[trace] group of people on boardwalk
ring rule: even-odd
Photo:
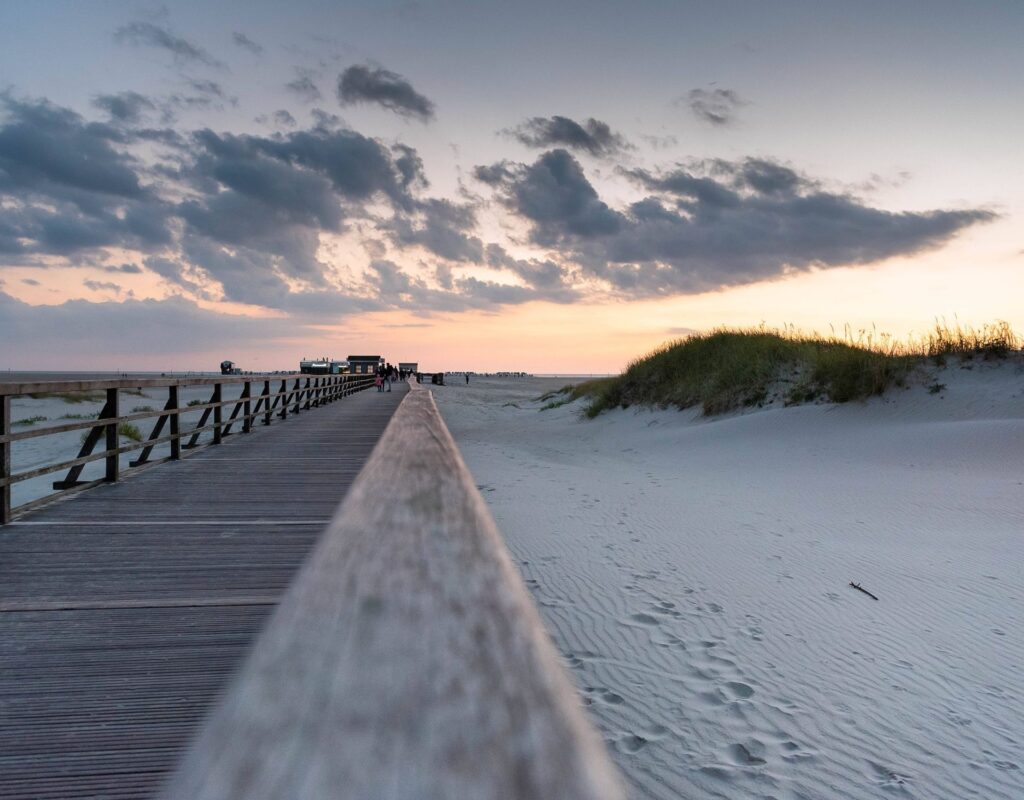
[[[409,375],[409,371],[399,369],[389,363],[386,363],[377,367],[375,384],[378,392],[392,391],[392,383],[396,380],[400,380],[405,381]]]

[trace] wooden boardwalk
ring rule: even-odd
[[[175,762],[368,457],[407,389],[398,383],[393,393],[363,392],[248,436],[240,435],[182,461],[158,466],[118,484],[101,486],[0,529],[0,796],[5,800],[90,797],[121,798],[151,797]]]

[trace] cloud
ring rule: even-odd
[[[516,304],[547,299],[543,293],[529,287],[483,280],[472,276],[452,279],[449,271],[447,280],[441,280],[442,289],[431,288],[422,278],[410,276],[392,261],[379,259],[371,262],[368,281],[381,301],[393,307],[413,308],[422,311],[454,312],[475,309],[492,310],[503,305]]]
[[[223,110],[228,106],[238,106],[238,98],[227,93],[222,85],[218,81],[186,78],[187,86],[191,89],[192,94],[175,93],[169,96],[165,104],[165,119],[174,115],[171,109]]]
[[[550,259],[514,259],[499,244],[488,244],[486,252],[486,258],[488,265],[496,268],[509,270],[515,274],[545,300],[563,303],[576,301],[582,294],[572,286],[573,276],[567,267]]]
[[[339,102],[343,105],[362,103],[375,103],[402,116],[416,118],[423,122],[428,122],[434,118],[434,104],[426,97],[418,93],[404,77],[382,68],[363,65],[354,65],[347,68],[339,77],[337,92]]]
[[[390,232],[393,242],[400,247],[420,246],[437,256],[448,260],[460,262],[480,262],[483,258],[483,245],[481,240],[471,234],[476,225],[475,208],[470,204],[459,204],[443,199],[429,199],[418,204],[413,214],[398,214],[384,226]]]
[[[625,138],[611,130],[606,123],[590,118],[581,124],[569,118],[561,116],[546,117],[534,117],[508,132],[525,145],[536,148],[565,147],[586,152],[597,157],[613,155],[632,147]]]
[[[642,134],[639,137],[654,150],[664,150],[669,149],[678,145],[678,137],[674,135],[664,135]]]
[[[747,103],[734,90],[717,88],[712,90],[697,88],[692,90],[687,94],[686,101],[693,114],[700,120],[714,126],[723,127],[733,124],[736,118],[736,110]]]
[[[78,114],[46,102],[18,101],[8,95],[0,95],[0,201],[5,205],[0,221],[0,252],[68,254],[104,246],[139,247],[148,248],[165,244],[170,240],[166,206],[140,181],[136,161],[118,147],[126,141],[124,132],[101,123],[86,123]]]
[[[108,265],[103,267],[103,270],[109,273],[138,274],[142,273],[142,268],[135,264],[125,263],[118,265]]]
[[[236,31],[232,33],[232,41],[238,46],[248,51],[258,57],[263,55],[264,51],[264,47],[251,39],[243,33]]]
[[[137,358],[140,354],[178,356],[182,353],[203,353],[216,349],[301,336],[305,326],[292,320],[231,315],[204,310],[192,301],[177,297],[160,300],[129,300],[93,303],[83,300],[71,300],[59,305],[28,305],[0,291],[0,361],[6,364],[25,363],[24,343],[32,343],[32,352],[57,354],[50,363],[55,366],[85,359],[92,363],[98,353],[120,358]]]
[[[818,268],[875,263],[896,255],[909,255],[939,246],[963,229],[996,218],[992,212],[976,209],[897,213],[871,207],[854,196],[823,191],[817,182],[784,165],[764,159],[708,162],[703,174],[681,166],[656,172],[636,169],[624,173],[651,194],[619,211],[603,202],[576,160],[563,150],[544,153],[531,165],[505,164],[499,172],[505,176],[497,184],[505,206],[531,224],[530,236],[535,243],[556,249],[591,276],[636,296],[709,291]]]
[[[125,91],[117,94],[99,95],[93,99],[93,105],[107,113],[112,121],[131,125],[141,122],[147,112],[155,111],[157,107],[155,103],[147,97],[134,91]]]
[[[538,244],[550,246],[574,237],[588,238],[616,233],[624,224],[625,218],[600,200],[596,191],[585,177],[579,162],[565,150],[558,149],[542,154],[532,166],[518,165],[512,168],[507,165],[495,165],[475,173],[487,181],[499,181],[505,190],[505,198],[507,206],[533,223],[533,239]]]
[[[284,127],[295,127],[297,122],[294,116],[286,110],[281,109],[274,112],[273,117],[274,124]]]
[[[297,76],[295,79],[285,84],[285,88],[300,99],[310,104],[322,100],[322,95],[317,85],[314,80],[314,74],[309,70],[302,68],[296,68]]]
[[[113,40],[120,43],[127,43],[139,46],[149,46],[167,51],[172,55],[176,63],[182,64],[193,63],[200,63],[211,67],[224,68],[224,64],[199,46],[192,43],[185,39],[170,32],[167,28],[153,23],[137,21],[116,29]]]
[[[83,281],[83,285],[87,288],[96,291],[111,290],[119,293],[124,290],[120,285],[112,282],[97,281],[95,280],[88,279]]]

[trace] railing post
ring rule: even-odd
[[[213,431],[213,444],[220,444],[222,440],[222,406],[220,405],[222,401],[222,384],[218,383],[214,386],[211,402],[216,403],[213,409],[214,426]]]
[[[280,417],[286,420],[288,413],[288,405],[290,401],[290,393],[288,389],[287,380],[283,379],[281,383],[281,393],[282,391]]]
[[[168,401],[170,433],[171,437],[170,446],[170,456],[172,460],[179,460],[181,451],[181,442],[179,436],[180,431],[179,416],[180,412],[179,395],[179,389],[177,385],[172,385],[168,387],[169,393]]]
[[[272,421],[270,393],[271,395],[271,383],[269,379],[264,382],[264,387],[263,394],[265,399],[264,402],[264,419],[263,424],[268,427]]]
[[[5,525],[11,521],[11,485],[5,483],[0,489],[0,525]],[[1,395],[0,400],[0,436],[9,436],[11,431],[10,395]],[[5,480],[11,477],[11,442],[3,440],[0,444],[0,480]]]
[[[244,383],[242,396],[245,400],[243,407],[244,420],[243,421],[243,433],[248,433],[252,430],[251,407],[251,380]]]
[[[108,413],[111,421],[105,428],[105,450],[110,451],[116,451],[119,445],[118,438],[118,421],[119,417],[118,398],[118,388],[107,389],[107,404],[105,409]],[[106,456],[105,461],[106,468],[105,477],[106,482],[114,482],[118,481],[119,463],[119,453],[115,452]]]

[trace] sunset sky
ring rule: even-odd
[[[920,334],[938,318],[977,324],[1003,319],[1024,330],[1024,3],[1016,2],[496,2],[72,2],[0,2],[0,369],[213,369],[225,357],[250,370],[290,368],[303,356],[377,352],[432,368],[576,373],[609,372],[668,339],[723,324]]]

